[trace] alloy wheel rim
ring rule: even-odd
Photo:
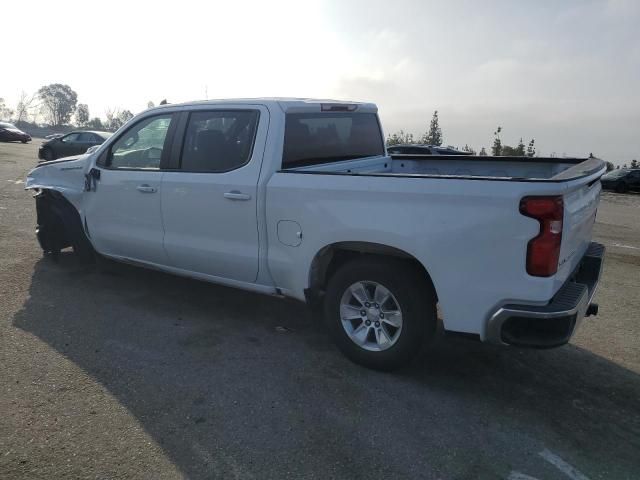
[[[402,330],[403,321],[401,308],[395,297],[388,288],[375,281],[358,281],[349,286],[343,294],[340,303],[340,318],[342,326],[350,339],[358,346],[369,351],[384,351],[393,346],[397,341]]]

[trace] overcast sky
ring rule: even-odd
[[[433,110],[439,109],[445,144],[490,148],[495,127],[503,126],[503,143],[512,144],[535,137],[540,155],[584,155],[590,152],[619,164],[640,156],[640,0],[439,1],[411,0],[240,1],[128,1],[92,2],[23,0],[8,2],[2,8],[3,67],[0,76],[0,94],[12,108],[23,89],[30,94],[46,83],[68,83],[78,94],[80,103],[88,103],[92,116],[104,116],[105,108],[126,108],[139,113],[150,99],[156,103],[165,98],[172,102],[209,98],[272,96],[297,96],[365,100],[377,103],[386,132],[402,129],[419,135],[427,128]]]

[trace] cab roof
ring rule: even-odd
[[[150,110],[156,110],[173,107],[207,106],[208,105],[214,106],[223,105],[263,105],[269,108],[279,108],[285,113],[289,112],[330,111],[351,111],[361,113],[377,113],[377,107],[374,103],[324,99],[300,98],[260,97],[258,98],[248,98],[216,99],[195,101],[173,104],[160,105]]]

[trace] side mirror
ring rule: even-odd
[[[96,162],[96,165],[102,167],[107,167],[107,166],[109,162],[110,149],[108,149],[102,153],[99,157]]]

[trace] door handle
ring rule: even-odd
[[[246,201],[251,199],[251,197],[249,194],[245,194],[238,191],[230,191],[232,192],[228,192],[224,193],[224,197],[231,200],[241,200]]]
[[[143,193],[154,193],[158,190],[154,187],[150,186],[146,184],[144,184],[136,187],[138,191],[142,192]]]

